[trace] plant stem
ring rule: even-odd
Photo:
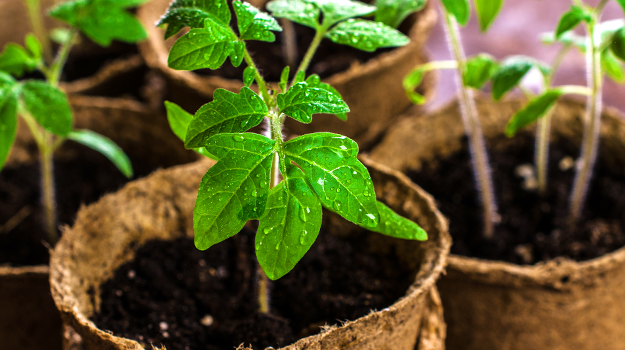
[[[73,26],[70,30],[70,39],[64,43],[59,49],[56,56],[49,69],[46,77],[49,84],[57,88],[59,83],[61,74],[67,60],[70,51],[76,40],[78,36],[78,29]]]
[[[591,93],[588,99],[584,124],[584,131],[582,143],[581,161],[578,165],[571,196],[569,216],[569,224],[573,225],[578,222],[588,189],[588,185],[592,176],[592,172],[596,158],[600,129],[602,102],[602,91],[603,75],[602,77],[600,58],[601,52],[597,49],[595,39],[595,28],[598,18],[596,18],[587,25],[588,34],[586,54],[588,78],[588,83]],[[605,3],[601,2],[600,8]]]
[[[253,68],[256,74],[256,81],[259,87],[259,92],[260,90],[261,95],[268,105],[270,104],[270,97],[268,91],[267,84],[262,76],[247,49],[245,47],[244,54],[244,58],[246,62],[249,66]]]
[[[44,133],[45,147],[40,149],[41,155],[41,173],[42,203],[44,210],[45,228],[47,235],[47,240],[52,246],[58,241],[58,237],[56,225],[56,208],[54,184],[53,165],[53,135],[45,130]]]
[[[49,64],[52,60],[52,52],[51,43],[48,37],[45,27],[45,23],[41,14],[41,7],[40,0],[24,0],[26,6],[28,11],[28,15],[31,23],[31,26],[35,35],[41,43],[43,51],[43,57],[45,62]]]
[[[316,33],[296,73],[295,76],[300,72],[305,72],[308,68],[312,59],[322,40],[327,30],[323,25],[316,29]]]
[[[458,67],[456,75],[460,106],[463,121],[466,133],[469,139],[469,147],[471,155],[474,174],[475,176],[483,207],[483,215],[484,227],[483,236],[486,238],[493,238],[494,224],[499,220],[490,171],[488,156],[485,149],[484,141],[472,90],[464,86],[462,77],[466,68],[466,58],[460,43],[460,37],[457,23],[454,17],[449,14],[443,9],[444,14],[446,21],[446,26],[448,42],[454,58],[458,63]]]
[[[289,20],[284,18],[280,20],[283,28],[282,37],[283,42],[282,49],[283,53],[287,66],[294,68],[296,64],[298,55],[297,48],[297,40],[295,30],[293,23]]]

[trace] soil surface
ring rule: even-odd
[[[38,162],[33,164],[4,167],[0,173],[0,248],[0,264],[8,264],[16,266],[47,264],[49,259],[46,237],[43,227],[43,212],[40,202],[40,167]],[[58,225],[71,225],[80,206],[94,202],[104,194],[118,190],[122,185],[129,181],[109,160],[97,152],[68,140],[59,151],[73,155],[56,159],[54,164],[57,189],[56,194],[58,205]],[[141,157],[130,156],[136,176],[144,176],[150,173],[155,167],[141,162]],[[34,154],[38,151],[33,149]]]
[[[482,214],[465,139],[465,148],[437,164],[428,163],[417,173],[409,173],[410,178],[435,198],[441,211],[450,221],[450,232],[454,241],[451,252],[455,254],[492,260],[501,260],[518,264],[532,264],[562,256],[581,261],[592,259],[613,251],[625,245],[625,171],[612,172],[598,159],[580,223],[571,229],[566,223],[570,193],[574,175],[573,160],[579,156],[579,146],[563,142],[551,145],[549,158],[548,191],[543,198],[534,190],[523,188],[531,184],[518,174],[533,165],[534,137],[519,135],[517,141],[502,150],[488,147],[501,223],[496,226],[494,240],[482,239]]]
[[[115,335],[134,339],[147,345],[166,346],[168,350],[181,349],[231,350],[241,344],[252,345],[256,350],[270,346],[276,348],[290,344],[300,338],[320,332],[320,327],[358,318],[368,314],[370,310],[388,307],[405,293],[414,278],[414,271],[407,270],[398,260],[393,249],[384,254],[367,253],[369,232],[363,231],[349,237],[338,237],[322,230],[316,242],[292,272],[272,284],[271,301],[271,316],[257,313],[256,280],[256,262],[253,246],[255,231],[245,228],[239,234],[205,251],[198,251],[189,237],[172,241],[153,241],[140,248],[134,260],[118,268],[113,279],[103,283],[101,297],[101,311],[92,318],[99,328],[113,331]]]

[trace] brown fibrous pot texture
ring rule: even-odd
[[[74,226],[66,232],[54,251],[51,260],[51,274],[52,294],[65,324],[73,328],[81,337],[86,349],[143,349],[142,345],[133,340],[118,337],[100,329],[88,318],[100,308],[100,285],[112,276],[118,267],[132,259],[137,249],[148,240],[159,239],[165,240],[193,235],[193,208],[200,180],[213,163],[209,160],[202,160],[195,163],[159,171],[146,178],[131,183],[117,193],[105,196],[98,202],[81,210]],[[417,340],[421,349],[442,349],[446,329],[441,318],[441,305],[435,287],[436,278],[442,273],[450,243],[446,222],[434,206],[434,202],[428,195],[402,175],[363,158],[369,168],[376,187],[376,194],[385,200],[389,206],[419,223],[429,232],[430,238],[425,242],[408,241],[397,250],[408,257],[417,270],[414,282],[404,296],[392,305],[380,311],[375,311],[354,321],[330,327],[320,334],[302,339],[283,349],[413,349]]]
[[[404,92],[402,81],[411,69],[428,61],[428,56],[424,49],[424,45],[437,18],[433,3],[429,3],[424,9],[406,19],[412,23],[408,34],[411,40],[410,44],[379,55],[362,64],[354,64],[346,71],[332,75],[324,80],[339,91],[350,108],[347,123],[331,115],[316,115],[311,124],[304,125],[298,122],[287,120],[286,125],[287,132],[297,135],[309,132],[324,131],[340,133],[357,141],[362,148],[366,148],[376,142],[380,135],[392,124],[395,117],[411,105]],[[148,30],[149,39],[138,46],[149,67],[162,71],[171,84],[169,99],[191,112],[212,99],[214,91],[219,88],[237,92],[244,85],[240,79],[235,80],[227,79],[217,76],[202,76],[193,72],[172,70],[167,64],[169,50],[175,41],[176,36],[164,41],[164,29],[155,27],[154,23],[164,14],[170,2],[169,0],[155,0],[139,9],[138,17]],[[419,91],[429,96],[433,93],[434,79],[433,75],[427,75]],[[271,85],[277,88],[277,82]]]
[[[625,346],[625,305],[621,302],[625,297],[625,247],[589,261],[576,262],[566,258],[560,258],[531,265],[522,266],[500,261],[492,261],[454,255],[450,255],[446,276],[442,277],[438,284],[443,302],[448,329],[447,348],[454,349],[621,349]],[[372,158],[400,171],[418,171],[424,164],[436,159],[442,159],[463,148],[464,131],[457,100],[430,114],[404,116],[371,154]],[[606,107],[602,116],[600,157],[607,166],[613,169],[625,165],[625,125],[622,113]],[[581,140],[585,105],[579,101],[565,99],[559,102],[552,119],[551,137],[554,142],[563,139],[579,144]],[[508,120],[526,102],[513,99],[498,103],[480,96],[476,102],[486,140],[500,138]],[[497,146],[506,147],[505,142]]]

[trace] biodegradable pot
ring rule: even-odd
[[[193,235],[193,209],[199,183],[203,175],[214,162],[203,160],[196,163],[159,171],[144,179],[133,182],[117,193],[103,197],[100,201],[80,211],[75,225],[66,232],[52,254],[51,263],[51,276],[52,294],[65,324],[73,328],[83,341],[85,349],[145,349],[137,341],[119,337],[100,329],[88,318],[100,308],[100,285],[111,277],[119,266],[133,259],[136,250],[148,240],[159,239],[171,240],[180,237]],[[403,241],[398,249],[418,270],[414,282],[405,295],[389,307],[339,326],[331,327],[323,333],[302,339],[284,349],[413,349],[418,337],[419,349],[442,349],[445,329],[441,316],[441,309],[434,283],[443,269],[450,244],[446,221],[435,208],[432,198],[402,175],[364,159],[376,184],[377,195],[401,213],[419,222],[429,233],[430,239],[425,242]],[[349,223],[343,220],[342,227]]]
[[[623,349],[625,345],[625,306],[622,302],[625,297],[625,247],[616,251],[592,260],[581,262],[560,258],[529,266],[450,255],[446,276],[437,283],[443,302],[448,330],[447,347],[451,349],[504,349],[508,350],[535,349]],[[444,108],[429,115],[413,115],[404,119],[391,129],[379,146],[372,152],[371,157],[401,171],[419,170],[424,162],[446,157],[462,148],[464,135],[458,104],[454,101]],[[614,110],[604,109],[601,130],[601,157],[609,167],[616,168],[625,165],[625,125],[622,115]],[[552,137],[555,142],[559,139],[567,139],[579,144],[582,133],[582,120],[586,105],[572,100],[563,100],[557,105],[552,121]],[[509,118],[523,105],[523,101],[515,100],[496,103],[481,97],[476,100],[486,140],[500,137]],[[494,146],[504,146],[515,138]]]
[[[146,164],[153,168],[166,167],[196,160],[197,156],[192,152],[185,150],[183,145],[169,129],[166,118],[155,114],[138,102],[120,99],[91,98],[76,96],[69,99],[75,116],[75,128],[88,128],[111,138],[134,159],[142,158]],[[0,266],[0,338],[5,349],[33,350],[46,349],[56,350],[61,348],[61,320],[50,293],[48,265],[23,267]],[[9,167],[38,162],[38,153],[31,136],[24,123],[20,123],[18,135],[6,166]],[[74,148],[64,146],[55,153],[55,160],[75,157]],[[12,250],[17,247],[7,247]]]
[[[382,54],[362,64],[354,64],[346,71],[334,75],[324,80],[339,91],[350,108],[349,121],[346,123],[331,115],[317,115],[311,124],[305,125],[287,120],[286,127],[287,131],[294,134],[300,134],[318,131],[327,131],[340,133],[357,141],[362,148],[366,148],[377,140],[378,136],[393,122],[394,117],[411,105],[404,92],[402,80],[414,66],[425,63],[428,59],[423,47],[436,20],[436,12],[433,4],[428,4],[425,9],[407,19],[410,24],[409,34],[411,42],[407,45]],[[169,98],[189,111],[198,109],[203,104],[210,101],[216,88],[222,88],[232,91],[237,91],[244,85],[240,79],[232,80],[216,76],[202,76],[194,72],[173,70],[168,67],[167,60],[169,51],[178,35],[164,41],[164,30],[153,25],[163,15],[170,4],[170,0],[153,0],[146,6],[141,7],[138,12],[138,17],[148,30],[149,39],[138,46],[149,67],[162,71],[172,85]],[[433,93],[434,79],[432,75],[427,75],[420,91],[428,96]],[[277,87],[277,83],[272,84]]]

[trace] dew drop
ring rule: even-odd
[[[241,135],[234,135],[233,137],[234,141],[239,142],[240,142],[244,141],[244,137]]]
[[[267,227],[263,229],[263,233],[266,234],[268,234],[271,230],[271,229]],[[262,245],[262,242],[261,243]]]

